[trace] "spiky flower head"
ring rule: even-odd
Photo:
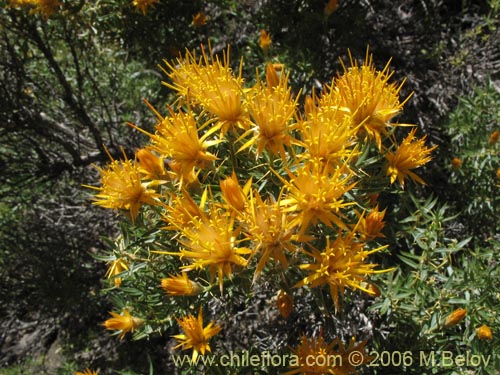
[[[176,91],[189,102],[198,105],[215,118],[218,127],[222,129],[223,135],[229,128],[236,127],[246,128],[248,123],[248,115],[244,106],[243,93],[242,64],[240,64],[239,74],[235,77],[229,65],[229,49],[223,53],[222,61],[218,56],[214,56],[209,46],[210,51],[208,55],[202,46],[202,57],[198,59],[194,53],[186,52],[185,59],[177,59],[176,64],[165,61],[168,70],[162,69],[174,83],[162,82],[168,87]]]
[[[133,0],[132,2],[132,6],[133,6],[137,9],[135,10],[141,11],[143,15],[147,14],[148,7],[150,7],[154,8],[154,5],[160,3],[160,0]]]
[[[223,198],[226,203],[227,209],[232,210],[238,214],[242,214],[242,213],[247,205],[249,192],[250,192],[252,180],[251,178],[245,183],[244,187],[241,187],[238,181],[235,171],[233,171],[232,175],[220,182],[220,186]]]
[[[113,160],[105,169],[97,166],[96,167],[101,176],[101,187],[85,186],[99,191],[94,197],[94,204],[107,208],[116,209],[121,209],[130,211],[130,216],[133,223],[140,208],[144,204],[155,205],[159,196],[154,190],[150,188],[152,184],[143,182],[141,172],[137,163],[126,158],[123,161]]]
[[[295,355],[294,362],[290,367],[292,369],[282,375],[292,375],[299,374],[303,375],[312,374],[354,375],[358,374],[356,367],[352,363],[351,353],[355,352],[358,357],[355,360],[359,361],[359,365],[369,362],[371,358],[365,354],[365,350],[366,340],[356,345],[353,337],[346,348],[339,338],[334,339],[331,343],[327,343],[323,337],[322,331],[319,336],[310,338],[304,335],[301,336],[299,345],[291,351]]]
[[[362,137],[367,136],[375,141],[380,150],[382,146],[382,137],[388,134],[388,128],[395,125],[390,122],[402,109],[409,97],[401,103],[399,99],[399,93],[404,82],[398,85],[389,82],[393,74],[389,72],[389,61],[382,71],[377,71],[373,63],[373,56],[367,51],[364,63],[360,66],[353,59],[349,51],[351,67],[346,68],[343,62],[344,72],[332,83],[330,95],[340,97],[340,106],[353,116],[355,126],[361,125],[358,135]]]
[[[359,219],[356,225],[356,230],[360,235],[361,240],[367,242],[379,237],[385,237],[381,232],[385,225],[384,218],[386,209],[379,211],[378,205],[370,211],[367,215],[363,214],[358,214]]]
[[[259,45],[264,52],[267,52],[272,43],[271,37],[269,33],[266,30],[262,29],[260,30]]]
[[[193,296],[198,294],[202,291],[202,287],[198,283],[193,281],[189,279],[186,272],[183,272],[179,275],[172,275],[168,278],[163,278],[161,281],[161,286],[169,296]]]
[[[205,217],[203,210],[206,198],[205,192],[202,196],[200,204],[197,204],[195,201],[187,191],[183,189],[180,194],[174,195],[168,205],[166,205],[166,211],[163,215],[162,218],[168,225],[162,229],[175,230],[177,231],[183,228],[195,226]]]
[[[136,159],[138,163],[140,169],[143,174],[145,179],[152,180],[162,180],[166,178],[165,163],[163,158],[156,155],[153,152],[146,148],[143,148],[136,151]]]
[[[281,72],[280,76],[268,74],[270,81],[266,86],[260,79],[247,95],[248,110],[252,120],[253,128],[243,134],[240,138],[244,138],[247,134],[253,134],[252,138],[243,145],[238,151],[241,151],[253,145],[257,145],[257,156],[265,149],[274,155],[279,154],[283,160],[286,160],[285,146],[290,146],[292,138],[290,134],[292,129],[291,123],[295,116],[295,112],[297,103],[297,98],[292,96],[291,90],[288,86],[288,76]],[[274,84],[277,77],[278,85]]]
[[[409,177],[414,181],[424,185],[425,185],[425,182],[411,170],[422,166],[431,160],[431,152],[438,146],[428,147],[425,144],[427,135],[420,139],[415,139],[416,128],[413,128],[408,135],[397,148],[395,152],[389,152],[386,156],[387,161],[388,161],[387,174],[390,178],[391,184],[398,180],[402,188],[404,188],[405,179]]]
[[[382,246],[372,250],[365,249],[365,244],[356,240],[351,232],[346,236],[342,236],[340,232],[332,244],[327,236],[325,249],[321,250],[312,247],[310,251],[303,250],[303,252],[313,258],[315,262],[299,265],[300,269],[307,270],[310,274],[294,286],[297,287],[307,285],[313,288],[319,286],[328,285],[330,289],[330,293],[335,306],[337,312],[340,305],[340,297],[344,295],[346,287],[354,290],[358,289],[373,296],[373,291],[366,289],[362,284],[366,282],[366,278],[371,275],[391,271],[390,269],[382,270],[375,270],[376,264],[366,262],[369,255],[387,248],[387,246]]]
[[[182,345],[183,350],[193,349],[192,360],[195,362],[199,354],[204,355],[206,351],[210,352],[211,350],[209,343],[209,339],[219,333],[222,328],[211,321],[206,327],[203,327],[203,318],[201,306],[197,318],[192,315],[191,314],[180,319],[176,318],[177,321],[184,333],[172,336],[180,343],[175,348],[181,347]]]
[[[142,319],[132,316],[127,309],[122,309],[122,315],[114,312],[109,313],[113,316],[102,324],[108,330],[121,330],[120,340],[123,340],[124,336],[129,332],[134,332],[134,330],[142,325],[144,321]]]
[[[446,327],[448,327],[456,325],[462,321],[465,317],[467,313],[466,309],[462,308],[457,308],[445,318],[444,325]]]
[[[129,269],[126,259],[122,258],[118,258],[110,262],[110,265],[105,275],[108,279],[113,279],[115,287],[119,287],[120,286],[122,281],[121,277],[116,277],[116,276]]]
[[[491,328],[484,324],[477,328],[476,332],[478,339],[483,340],[492,340],[493,338]]]
[[[195,27],[201,27],[207,24],[208,20],[206,15],[204,13],[200,12],[199,12],[192,16],[192,20],[191,24]]]
[[[290,223],[293,225],[300,225],[300,235],[304,234],[307,229],[311,224],[315,224],[319,221],[330,227],[337,226],[341,228],[346,228],[346,225],[342,222],[340,209],[353,204],[350,202],[344,202],[344,195],[354,187],[356,183],[351,183],[352,173],[348,167],[347,163],[335,169],[334,173],[329,172],[328,167],[314,160],[298,167],[295,173],[289,172],[289,180],[282,179],[285,186],[285,197],[279,202],[284,208],[284,212],[291,212],[295,213],[295,219]]]
[[[75,372],[75,375],[98,375],[98,372],[97,371],[93,371],[88,368],[83,372]]]

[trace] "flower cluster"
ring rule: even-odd
[[[399,95],[402,85],[390,84],[389,64],[381,71],[376,70],[369,52],[361,67],[353,60],[320,94],[314,93],[304,98],[290,87],[288,74],[281,64],[267,64],[264,75],[257,72],[256,84],[246,85],[242,75],[242,60],[236,75],[230,65],[229,49],[220,57],[202,48],[200,57],[190,51],[174,62],[165,62],[163,69],[170,81],[163,83],[177,94],[177,100],[162,113],[148,103],[156,118],[155,131],[149,132],[133,124],[129,125],[148,136],[149,144],[136,152],[134,159],[114,160],[105,168],[98,167],[102,186],[96,187],[95,204],[127,213],[132,223],[155,220],[163,222],[162,231],[177,247],[164,250],[150,248],[144,264],[152,268],[159,258],[176,265],[176,273],[158,274],[158,284],[171,299],[199,295],[216,285],[223,296],[226,288],[238,282],[240,272],[251,272],[254,281],[276,271],[288,286],[276,285],[278,310],[285,319],[293,312],[295,288],[328,288],[335,311],[342,310],[344,296],[350,291],[360,291],[374,297],[381,293],[370,279],[370,275],[389,272],[371,261],[371,255],[388,249],[380,241],[383,236],[386,209],[380,210],[377,195],[397,182],[402,189],[408,179],[421,184],[425,183],[413,170],[427,163],[434,148],[425,146],[425,138],[417,138],[415,126],[399,144],[395,133],[403,126],[393,120],[402,110],[406,100],[400,101]],[[184,333],[174,336],[184,349],[193,349],[193,359],[211,349],[207,341],[222,329],[212,321],[204,328],[201,306],[197,318],[190,314],[176,319]],[[120,250],[111,257],[107,275],[118,289],[126,276],[134,273],[134,256]],[[116,314],[104,324],[106,328],[121,330],[122,335],[137,328],[153,316],[132,317],[126,309],[122,315]],[[349,353],[338,342],[324,346],[328,352],[337,345],[342,353]],[[299,352],[312,350],[308,339],[304,338]],[[303,98],[303,112],[299,104]]]

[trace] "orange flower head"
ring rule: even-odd
[[[192,16],[192,20],[191,24],[195,27],[201,27],[206,25],[208,20],[207,19],[206,15],[201,12],[199,12]]]
[[[242,62],[241,60],[238,76],[234,76],[229,64],[229,47],[221,60],[210,51],[209,56],[202,47],[202,56],[199,60],[194,53],[187,52],[184,59],[178,59],[175,64],[164,61],[169,71],[163,70],[174,83],[162,83],[168,87],[176,91],[191,103],[202,107],[206,112],[214,117],[218,129],[222,129],[223,136],[228,129],[236,127],[247,128],[248,124],[248,115],[244,104],[243,95]]]
[[[184,333],[172,336],[180,343],[174,348],[183,347],[183,350],[193,349],[192,360],[195,362],[199,354],[204,355],[206,351],[210,352],[209,339],[219,333],[221,329],[220,325],[215,325],[214,322],[209,323],[206,327],[203,327],[203,319],[202,310],[201,307],[197,318],[192,315],[189,315],[180,319],[176,318],[177,321]]]
[[[178,231],[191,226],[197,226],[200,221],[205,217],[203,210],[204,203],[207,195],[204,193],[201,199],[201,203],[198,205],[188,192],[184,190],[182,190],[181,194],[175,195],[166,207],[166,213],[162,216],[162,220],[168,223],[168,225],[161,229],[174,230]]]
[[[484,324],[477,328],[477,331],[476,331],[478,339],[483,340],[492,340],[493,338],[491,328]]]
[[[353,118],[355,128],[359,126],[358,135],[365,135],[374,140],[380,150],[383,136],[388,136],[388,128],[395,125],[390,122],[402,109],[409,97],[401,103],[399,99],[399,93],[404,82],[399,86],[389,82],[393,74],[389,72],[389,61],[382,71],[377,71],[373,63],[373,56],[367,51],[365,62],[360,66],[354,61],[349,51],[351,67],[347,69],[341,60],[345,72],[335,80],[330,88],[330,96],[340,96],[340,107],[346,110]]]
[[[388,161],[387,174],[390,178],[391,184],[398,180],[402,188],[404,188],[405,178],[409,177],[414,181],[424,185],[425,185],[425,182],[411,170],[422,166],[431,160],[431,152],[438,147],[437,146],[429,147],[425,146],[426,135],[420,139],[414,140],[416,128],[413,128],[410,133],[397,148],[395,152],[390,152],[385,156]]]
[[[166,175],[165,171],[164,162],[164,158],[158,157],[152,152],[146,148],[141,148],[136,153],[136,158],[138,162],[141,171],[146,179],[157,180],[164,179]]]
[[[444,322],[444,327],[448,327],[456,325],[462,321],[465,317],[467,313],[468,312],[464,309],[462,308],[458,308],[455,310],[447,316]]]
[[[462,165],[462,160],[457,157],[454,157],[451,161],[451,165],[453,169],[460,169]]]
[[[230,209],[234,210],[237,214],[241,214],[245,209],[248,200],[247,197],[251,188],[251,184],[252,180],[250,178],[243,188],[240,186],[235,172],[233,170],[232,176],[227,178],[220,182],[221,189],[223,198]]]
[[[266,52],[269,50],[269,49],[272,43],[271,37],[269,33],[265,30],[263,28],[260,32],[259,45],[265,53]]]
[[[98,372],[97,371],[93,371],[88,368],[83,372],[75,372],[75,375],[98,375]]]
[[[172,276],[171,274],[169,278],[163,278],[161,281],[161,286],[166,292],[170,296],[193,296],[198,294],[202,291],[202,287],[196,282],[189,280],[187,273],[184,272],[179,275]]]
[[[134,6],[137,11],[141,11],[143,15],[146,15],[149,7],[154,8],[154,5],[159,3],[161,1],[159,0],[133,0],[132,2],[132,6]]]
[[[281,316],[286,319],[289,317],[293,310],[293,300],[292,296],[282,289],[280,289],[277,295],[277,306]]]
[[[109,313],[113,316],[102,324],[108,330],[120,330],[122,331],[119,337],[122,341],[127,332],[134,332],[134,330],[142,325],[144,321],[139,318],[131,316],[128,310],[124,309],[122,311],[122,315],[112,312]]]
[[[357,232],[361,234],[361,239],[364,241],[369,241],[379,237],[385,237],[381,232],[385,225],[384,218],[386,210],[379,211],[378,204],[366,217],[361,214],[356,228]]]
[[[105,275],[108,279],[114,278],[113,279],[115,287],[119,287],[120,286],[122,281],[121,277],[116,277],[116,276],[129,269],[127,261],[123,258],[118,258],[111,262],[111,263]]]
[[[325,6],[324,9],[324,15],[327,17],[331,16],[331,14],[333,14],[338,7],[338,0],[329,0]]]
[[[492,132],[489,139],[489,143],[493,145],[495,145],[498,141],[500,134],[498,130],[496,130]]]
[[[326,248],[323,251],[313,248],[311,252],[303,251],[314,259],[315,263],[304,264],[300,265],[301,269],[309,271],[311,273],[301,281],[294,286],[297,287],[307,285],[313,288],[327,284],[330,288],[330,293],[335,305],[336,312],[340,307],[339,297],[343,296],[346,288],[354,289],[358,289],[371,295],[376,294],[362,285],[368,275],[388,272],[393,269],[379,270],[375,270],[377,264],[367,263],[365,261],[370,254],[386,249],[388,246],[382,246],[372,250],[364,250],[364,243],[357,242],[352,234],[342,238],[339,232],[338,236],[332,244],[327,236]]]

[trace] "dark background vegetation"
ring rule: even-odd
[[[115,234],[117,218],[114,214],[90,205],[89,192],[80,185],[95,183],[97,176],[91,165],[108,161],[104,146],[116,158],[123,152],[131,155],[142,142],[141,137],[124,124],[130,121],[145,127],[152,126],[155,121],[141,100],[145,97],[154,104],[166,103],[169,93],[159,82],[164,78],[157,66],[164,59],[172,59],[185,48],[193,49],[210,39],[215,52],[230,44],[233,64],[244,56],[244,73],[248,78],[272,56],[290,68],[293,87],[305,93],[329,81],[341,68],[339,57],[348,62],[347,49],[358,59],[363,59],[368,45],[380,70],[391,57],[396,81],[407,78],[401,96],[413,95],[400,121],[417,124],[429,138],[429,143],[439,145],[434,161],[425,170],[424,179],[439,198],[449,203],[453,212],[461,211],[464,193],[457,184],[453,190],[447,177],[449,161],[456,149],[453,138],[444,126],[461,97],[488,81],[493,91],[500,90],[499,3],[495,1],[447,0],[341,0],[338,9],[328,18],[323,15],[324,0],[198,1],[162,1],[145,16],[133,10],[128,1],[101,1],[93,8],[84,2],[64,2],[65,11],[48,20],[2,6],[0,13],[0,299],[0,366],[11,366],[29,359],[43,358],[36,366],[38,373],[64,373],[64,368],[57,370],[66,360],[84,367],[91,366],[112,369],[130,368],[145,374],[149,366],[145,358],[133,355],[147,350],[156,365],[165,360],[166,345],[161,341],[118,343],[98,326],[106,319],[110,304],[99,292],[106,266],[92,258],[103,245],[99,236]],[[472,235],[479,243],[486,234],[481,233],[482,224],[472,228],[459,220],[452,229],[463,236]],[[259,29],[269,30],[273,43],[268,57],[258,47]],[[191,26],[192,16],[200,11],[209,17],[207,25],[200,27]]]

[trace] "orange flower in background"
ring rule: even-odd
[[[219,333],[221,329],[221,327],[213,322],[209,323],[206,327],[203,327],[203,319],[201,306],[197,318],[192,315],[189,315],[180,319],[176,318],[177,321],[184,333],[172,336],[180,343],[174,348],[182,347],[182,350],[193,349],[192,360],[195,362],[199,354],[204,355],[206,351],[210,352],[209,339]]]
[[[478,339],[483,340],[492,340],[493,338],[491,328],[484,324],[483,325],[478,328],[477,328],[476,332]]]
[[[207,19],[206,15],[201,12],[198,12],[198,13],[192,16],[192,20],[191,24],[195,27],[201,27],[207,24]]]
[[[158,0],[133,0],[132,2],[132,6],[133,6],[137,9],[135,10],[141,11],[145,16],[147,13],[148,6],[154,8],[154,4],[157,4],[161,2]]]
[[[119,287],[120,286],[122,281],[121,277],[115,277],[119,274],[129,269],[127,261],[123,258],[118,258],[111,262],[110,266],[107,271],[105,275],[108,279],[113,279],[115,287]]]
[[[461,322],[465,317],[467,313],[466,309],[461,308],[457,308],[457,309],[447,316],[444,322],[444,326],[447,327],[453,326]]]
[[[88,367],[83,373],[81,372],[75,372],[75,375],[98,375],[98,372],[96,371],[91,371]]]
[[[198,294],[202,291],[202,287],[196,282],[189,280],[188,276],[186,272],[183,272],[179,275],[172,276],[171,274],[169,278],[163,278],[161,281],[161,286],[169,296],[193,296]]]
[[[324,15],[327,17],[329,17],[338,7],[339,0],[329,0],[325,6],[324,9]]]
[[[499,181],[500,179],[500,168],[498,168],[496,172],[497,178]]]
[[[358,223],[355,227],[356,231],[361,234],[361,241],[368,241],[384,236],[381,232],[385,225],[384,218],[386,211],[386,209],[379,211],[378,205],[366,216],[358,214],[359,219]]]
[[[404,188],[405,179],[409,177],[414,181],[419,183],[425,185],[424,181],[411,170],[424,165],[431,160],[431,152],[438,147],[436,145],[430,148],[425,145],[426,136],[420,139],[414,139],[416,130],[416,128],[413,128],[410,133],[397,148],[395,152],[390,152],[385,156],[388,161],[387,174],[390,178],[391,184],[398,180],[402,188]]]
[[[259,45],[265,53],[266,52],[269,50],[269,49],[272,43],[270,34],[265,30],[261,28],[260,32]]]
[[[498,132],[497,130],[492,132],[489,139],[489,143],[493,145],[497,143],[500,135],[499,130]]]
[[[128,310],[124,309],[122,311],[123,316],[114,312],[109,313],[113,316],[102,324],[108,330],[120,330],[122,331],[119,337],[122,341],[127,332],[134,332],[134,330],[142,325],[144,321],[139,318],[131,316]]]
[[[288,318],[293,310],[293,300],[292,296],[282,289],[280,289],[277,295],[277,306],[281,316],[286,319]]]
[[[462,160],[457,157],[454,157],[451,161],[451,165],[453,169],[460,169],[462,165]]]
[[[31,8],[29,14],[34,14],[38,13],[42,15],[46,19],[57,13],[58,9],[57,8],[63,5],[59,0],[9,0],[9,6],[12,7]]]

